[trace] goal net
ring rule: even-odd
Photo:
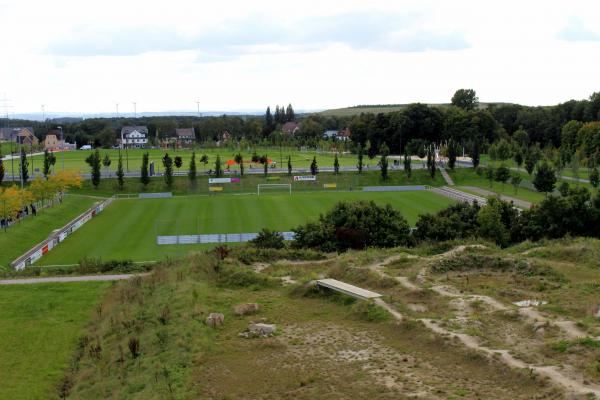
[[[262,194],[270,192],[287,192],[291,195],[292,191],[291,186],[291,184],[287,183],[289,184],[258,184],[257,189],[257,194],[260,196],[262,192]]]

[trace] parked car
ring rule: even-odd
[[[81,150],[91,150],[92,148],[92,146],[90,145],[83,145],[78,149]]]

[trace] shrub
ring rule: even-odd
[[[390,320],[390,315],[387,311],[382,308],[378,306],[372,301],[358,301],[353,304],[352,309],[353,314],[357,315],[359,318],[369,322],[384,322]]]
[[[128,343],[128,347],[130,351],[132,358],[137,358],[140,354],[140,344],[139,339],[135,337],[130,337]]]
[[[246,268],[234,267],[231,266],[221,269],[217,277],[218,284],[225,287],[249,287],[253,286],[258,287],[267,287],[273,285],[273,281],[268,277],[254,272]]]
[[[250,241],[251,244],[258,248],[265,248],[280,249],[285,247],[283,235],[280,232],[274,231],[269,230],[271,229],[263,228],[258,234],[256,238]]]

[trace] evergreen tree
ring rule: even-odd
[[[518,189],[522,181],[522,179],[521,175],[517,172],[518,173],[514,173],[511,177],[511,183],[515,189],[515,194],[519,193],[518,192]]]
[[[295,121],[295,113],[291,104],[288,104],[286,111],[286,120],[287,122],[291,122]]]
[[[408,154],[408,152],[406,148],[405,147],[404,160],[404,170],[409,180],[411,178],[411,174],[412,170],[411,160]]]
[[[204,171],[209,160],[208,155],[204,154],[205,155],[202,155],[199,161],[203,164],[203,169]]]
[[[589,180],[591,185],[595,188],[596,188],[599,186],[600,182],[600,174],[597,168],[595,166],[590,173],[589,176]],[[1,183],[1,178],[0,181]]]
[[[270,134],[270,130],[273,125],[273,117],[271,113],[270,107],[267,107],[266,113],[265,116],[265,125],[269,131]]]
[[[313,175],[317,175],[318,173],[318,167],[316,157],[315,155],[310,165],[311,174]]]
[[[448,144],[448,167],[452,170],[454,170],[455,165],[457,157],[457,147],[453,140],[450,140]]]
[[[521,148],[517,148],[514,153],[513,156],[513,158],[515,162],[517,165],[517,169],[519,169],[523,163],[524,161],[523,156],[523,152]]]
[[[119,190],[123,190],[124,183],[124,179],[123,162],[121,155],[119,151],[119,155],[117,169],[116,173],[118,180],[118,182]]]
[[[5,170],[2,159],[3,158],[1,150],[1,145],[0,148],[0,184],[2,184],[5,174]]]
[[[174,163],[175,167],[178,169],[178,173],[183,163],[183,161],[181,157],[179,156],[175,156],[174,159]]]
[[[471,155],[473,167],[476,168],[479,166],[480,162],[480,146],[478,141],[476,138],[472,144]]]
[[[280,123],[281,121],[281,114],[280,109],[278,105],[276,105],[276,111],[275,109],[274,119],[275,123]]]
[[[173,180],[173,159],[167,154],[169,153],[165,153],[165,155],[162,160],[162,161],[164,168],[164,180],[166,185],[169,190],[172,186]]]
[[[149,164],[149,156],[148,152],[145,152],[142,157],[141,173],[141,177],[140,180],[144,187],[148,185],[150,181],[148,168]]]
[[[192,186],[196,185],[197,177],[197,173],[195,156],[195,152],[192,152],[192,156],[191,156],[189,169],[188,173],[188,177]]]
[[[358,145],[358,162],[357,167],[359,175],[360,174],[362,173],[363,167],[364,150],[360,143]]]
[[[493,183],[495,176],[495,171],[493,167],[492,166],[488,166],[485,170],[486,174],[486,178],[488,179],[490,186],[491,187],[493,187]]]
[[[334,159],[334,172],[335,174],[339,174],[339,162],[337,153],[336,152]]]
[[[217,154],[217,157],[215,163],[215,176],[218,177],[222,177],[223,173],[221,162],[220,155]]]
[[[555,187],[556,181],[556,176],[554,171],[547,162],[543,162],[542,164],[538,166],[536,173],[533,180],[533,184],[537,191],[547,193],[553,192]]]
[[[239,154],[236,154],[234,159],[235,161],[239,166],[240,170],[240,175],[243,176],[244,174],[244,170],[243,157],[241,153],[237,153]]]
[[[389,149],[385,142],[384,142],[380,147],[381,158],[379,162],[380,169],[381,171],[381,176],[384,181],[388,179],[388,161],[387,157],[389,153]]]
[[[93,153],[88,156],[85,161],[90,166],[91,170],[91,177],[92,183],[96,189],[100,183],[101,173],[101,159],[100,154],[97,148]]]
[[[269,156],[265,155],[261,158],[261,161],[263,165],[264,172],[264,176],[266,177],[268,173],[268,157]]]
[[[44,151],[43,166],[43,174],[46,179],[47,179],[50,172],[51,165],[52,165],[50,160],[53,156],[47,149]]]
[[[504,165],[502,165],[496,169],[494,177],[496,181],[500,182],[503,184],[503,188],[504,190],[504,185],[508,180],[510,177],[510,172],[509,168]]]
[[[430,175],[432,179],[434,179],[436,171],[435,161],[434,156],[433,149],[430,147],[427,152],[427,167]]]
[[[108,154],[105,154],[105,156],[103,159],[102,163],[106,170],[107,174],[109,173],[109,168],[112,162]]]
[[[292,174],[292,170],[291,155],[289,155],[288,158],[288,175],[291,176]]]

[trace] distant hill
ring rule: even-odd
[[[375,114],[380,113],[386,113],[399,111],[408,106],[410,104],[383,104],[379,105],[360,105],[343,108],[325,110],[317,113],[324,116],[348,116],[357,115],[363,113],[371,113]],[[511,103],[496,102],[488,103],[480,102],[480,108],[486,108],[491,105],[502,105],[509,104]],[[448,107],[451,103],[426,103],[428,106],[441,108]]]

